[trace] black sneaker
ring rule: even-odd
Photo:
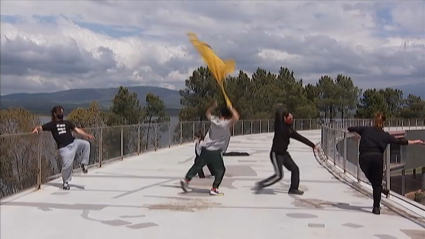
[[[88,173],[88,170],[86,165],[81,164],[81,168],[83,173],[86,174]]]
[[[255,185],[254,189],[255,193],[258,193],[256,194],[260,193],[260,191],[264,188],[261,183],[257,182]]]
[[[378,207],[374,207],[372,211],[373,214],[380,215],[380,208]]]
[[[63,184],[63,189],[66,190],[70,190],[70,187],[68,183],[67,182]]]
[[[290,189],[288,192],[288,194],[291,194],[302,195],[305,193],[303,191],[296,189]]]

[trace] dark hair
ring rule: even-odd
[[[64,108],[61,106],[54,106],[50,112],[51,112],[51,117],[52,121],[55,121],[56,119],[56,114],[60,113],[61,109],[63,112]]]
[[[286,118],[289,114],[289,112],[283,104],[279,103],[276,108],[275,113],[275,122],[282,122],[284,118],[285,116]]]
[[[202,133],[203,132],[199,131],[197,132],[196,132],[194,136],[197,138],[201,138],[199,139],[204,140],[204,136],[205,137]]]
[[[386,122],[386,116],[382,113],[380,112],[376,114],[374,118],[374,126],[379,128],[383,128],[384,124],[385,120]]]
[[[220,116],[225,118],[228,119],[232,118],[233,116],[232,112],[230,110],[227,106],[224,106],[220,108]]]

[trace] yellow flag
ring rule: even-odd
[[[223,85],[223,81],[227,74],[232,73],[235,69],[236,64],[234,60],[227,60],[223,61],[214,53],[212,49],[207,43],[199,41],[198,37],[194,33],[190,32],[188,35],[190,41],[194,46],[203,59],[206,64],[211,71],[214,77],[220,86],[228,106],[231,106],[231,103],[226,93]]]

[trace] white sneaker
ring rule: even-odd
[[[217,189],[213,190],[215,189],[211,189],[210,191],[210,195],[218,196],[222,196],[225,194]]]
[[[188,182],[186,180],[182,179],[181,181],[180,179],[180,184],[183,191],[186,192],[190,191],[190,188],[188,186]]]

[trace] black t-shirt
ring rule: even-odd
[[[408,145],[408,139],[400,139],[396,138],[383,130],[383,129],[371,126],[354,126],[347,129],[350,132],[355,132],[361,136],[359,147],[359,151],[360,155],[366,153],[378,153],[383,154],[386,149],[387,145],[393,143],[393,144]]]
[[[50,131],[58,147],[58,149],[65,147],[70,144],[74,142],[74,138],[71,132],[75,129],[75,125],[71,122],[66,120],[61,120],[63,121],[52,121],[47,123],[43,125],[42,126],[43,131]]]
[[[315,145],[315,144],[306,138],[301,135],[290,126],[289,126],[285,124],[281,121],[275,121],[274,128],[274,134],[272,147],[272,151],[273,151],[278,154],[286,154],[290,140],[290,138],[292,138],[303,143],[308,146],[314,149]]]

